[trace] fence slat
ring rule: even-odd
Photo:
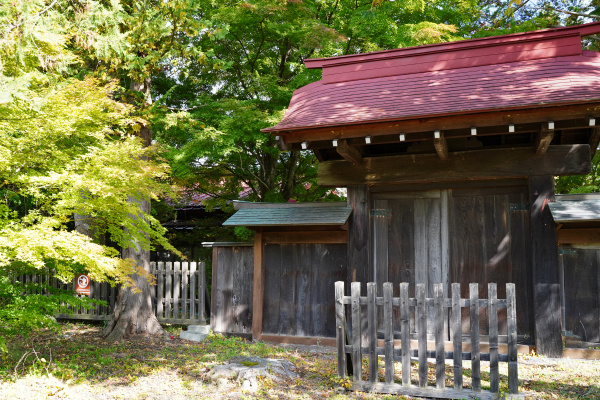
[[[473,391],[478,392],[481,390],[480,366],[480,343],[479,320],[479,301],[478,303],[479,294],[478,283],[472,283],[469,285],[470,303],[470,326],[471,348],[472,374],[472,385]]]
[[[185,261],[182,265],[182,291],[181,289],[182,297],[181,295],[182,301],[182,314],[181,319],[190,319],[194,317],[192,315],[188,316],[188,307],[189,275],[189,263]]]
[[[368,336],[369,356],[369,382],[374,384],[377,380],[378,370],[377,341],[376,322],[376,292],[377,288],[375,282],[369,282],[367,285],[367,303]]]
[[[418,330],[419,379],[419,387],[427,387],[427,315],[426,313],[427,309],[425,299],[425,285],[421,283],[416,285],[417,312]]]
[[[517,335],[516,312],[515,289],[514,283],[507,283],[506,286],[507,308],[508,350],[508,369],[509,391],[510,394],[518,394],[518,377],[517,354]]]
[[[351,282],[351,293],[352,301],[351,305],[352,309],[352,344],[353,348],[352,352],[353,362],[353,381],[359,383],[362,381],[362,364],[361,341],[361,324],[360,301],[360,296],[361,282]]]
[[[173,319],[180,319],[180,305],[179,300],[180,302],[181,282],[181,262],[174,262],[174,269],[173,292]]]
[[[197,280],[197,262],[190,262],[189,278],[189,282],[190,286],[189,290],[190,296],[189,294],[190,302],[189,311],[191,319],[199,319],[196,315],[197,311],[196,302],[197,304],[196,284]]]
[[[206,322],[205,303],[205,294],[208,294],[205,276],[206,270],[205,264],[206,263],[202,262],[198,264],[197,284],[198,288],[198,299],[197,306],[198,318],[202,324]]]
[[[463,389],[462,349],[462,328],[461,313],[462,315],[460,304],[461,299],[460,296],[460,283],[452,283],[452,320],[453,342],[453,354],[454,382],[454,389],[460,391],[464,390]]]
[[[435,320],[435,333],[436,355],[436,389],[442,389],[445,387],[445,365],[444,342],[444,300],[443,283],[436,283],[434,286],[434,298]]]
[[[343,303],[344,289],[344,281],[337,281],[335,284],[335,296],[336,318],[336,340],[338,357],[337,362],[337,367],[338,375],[342,378],[346,378],[346,362],[345,339],[344,305]]]
[[[496,283],[488,283],[488,297],[489,329],[489,338],[490,370],[490,393],[499,393],[499,379],[498,356],[498,318],[497,295],[497,287]]]
[[[383,283],[383,294],[384,300],[383,311],[384,319],[383,323],[384,327],[384,340],[385,362],[385,380],[386,384],[390,384],[394,382],[394,347],[393,324],[392,299],[393,297],[393,285],[389,282]]]
[[[165,313],[164,318],[172,318],[172,312],[171,314],[172,306],[173,292],[172,288],[173,272],[173,266],[172,262],[165,262],[165,277],[166,281],[165,300]]]
[[[164,295],[163,297],[164,289],[164,262],[157,262],[157,273],[156,271],[157,284],[156,310],[157,318],[164,318]]]
[[[402,370],[402,386],[411,386],[410,375],[411,366],[410,359],[410,331],[409,294],[409,285],[406,281],[400,284],[400,308],[401,330],[401,338]]]

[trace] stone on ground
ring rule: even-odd
[[[295,368],[289,361],[273,359],[265,359],[255,356],[249,357],[236,357],[231,359],[228,364],[214,366],[208,374],[211,380],[219,382],[223,379],[235,381],[240,385],[242,389],[251,392],[255,392],[258,388],[258,384],[257,377],[262,376],[277,381],[284,379],[296,378],[298,375],[294,372]]]
[[[187,331],[182,331],[180,334],[180,338],[182,339],[199,342],[204,340],[210,332],[210,325],[189,325]]]

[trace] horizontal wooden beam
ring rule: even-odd
[[[581,229],[557,229],[557,238],[558,244],[600,244],[600,228],[585,228]]]
[[[263,232],[263,242],[271,244],[299,243],[314,244],[340,244],[347,243],[348,231],[309,231],[307,232]]]
[[[436,130],[448,131],[459,129],[465,129],[466,135],[470,135],[470,128],[474,126],[478,128],[478,136],[481,128],[503,126],[508,134],[508,124],[517,124],[544,123],[550,120],[555,121],[555,129],[562,129],[561,122],[578,119],[583,120],[600,114],[600,103],[589,103],[587,104],[554,106],[550,107],[528,108],[517,110],[508,110],[433,117],[424,117],[337,126],[327,127],[314,127],[291,131],[283,131],[277,134],[282,136],[286,144],[300,143],[304,141],[313,141],[339,139],[362,138],[369,135],[373,141],[375,136],[386,135],[408,134],[416,132],[432,132]]]
[[[353,165],[346,161],[332,161],[320,162],[318,166],[318,184],[325,187],[337,187],[364,184],[431,182],[512,178],[543,175],[553,176],[587,174],[591,169],[589,144],[578,144],[576,145],[561,145],[551,146],[545,154],[533,154],[530,147],[458,152],[452,153],[448,160],[442,162],[436,154],[407,155],[364,158],[362,165]]]
[[[285,344],[312,345],[332,347],[336,347],[336,338],[318,337],[291,336],[285,335],[263,334],[258,338],[254,338],[254,340],[259,340],[272,343]]]

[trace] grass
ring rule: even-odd
[[[337,378],[335,350],[323,348],[316,349],[283,347],[261,342],[251,343],[241,339],[212,335],[200,344],[177,339],[145,338],[109,344],[99,338],[99,325],[81,324],[64,324],[60,332],[41,332],[28,338],[16,338],[10,342],[9,352],[0,357],[0,398],[70,398],[74,399],[127,398],[175,398],[223,398],[250,399],[254,398],[297,399],[329,398],[338,400],[347,399],[390,399],[390,396],[364,393],[338,393],[339,386],[350,386],[350,381]],[[600,399],[600,362],[572,360],[558,361],[521,355],[519,369],[520,389],[535,399]],[[288,381],[275,382],[268,379],[261,379],[259,392],[253,394],[242,392],[235,382],[222,387],[208,380],[206,374],[213,366],[238,356],[254,356],[287,359],[296,367],[299,377]],[[482,362],[482,388],[489,388],[489,365]],[[501,362],[501,390],[507,391],[506,364]],[[432,363],[429,367],[429,385],[435,383],[435,368]],[[470,385],[470,364],[465,362],[465,385]],[[452,367],[447,365],[447,387],[452,386]],[[168,327],[168,336],[177,335],[181,327]],[[415,363],[412,369],[412,384],[418,383]],[[383,381],[383,363],[380,362],[379,380]],[[396,378],[401,378],[399,362],[396,366]],[[363,373],[368,371],[366,357]]]

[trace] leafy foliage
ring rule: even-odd
[[[156,157],[156,147],[144,148],[135,131],[144,120],[134,115],[132,106],[113,100],[120,90],[114,81],[85,74],[86,61],[82,54],[99,53],[128,48],[116,26],[122,20],[123,10],[117,0],[105,5],[95,2],[83,3],[63,1],[18,1],[0,4],[0,86],[2,94],[0,100],[0,263],[1,289],[0,336],[17,332],[26,333],[33,328],[47,326],[60,303],[78,301],[71,292],[69,300],[64,292],[48,292],[49,296],[31,295],[13,278],[21,274],[51,274],[64,282],[71,280],[77,272],[87,272],[93,280],[129,283],[134,267],[129,261],[120,259],[116,249],[102,243],[106,235],[115,246],[138,245],[148,249],[154,243],[175,251],[165,238],[166,231],[155,218],[140,211],[129,199],[145,199],[173,193],[166,181],[169,167]],[[76,214],[92,220],[96,234],[95,241],[73,229]],[[37,293],[48,288],[36,287]],[[0,342],[0,351],[7,349]]]

